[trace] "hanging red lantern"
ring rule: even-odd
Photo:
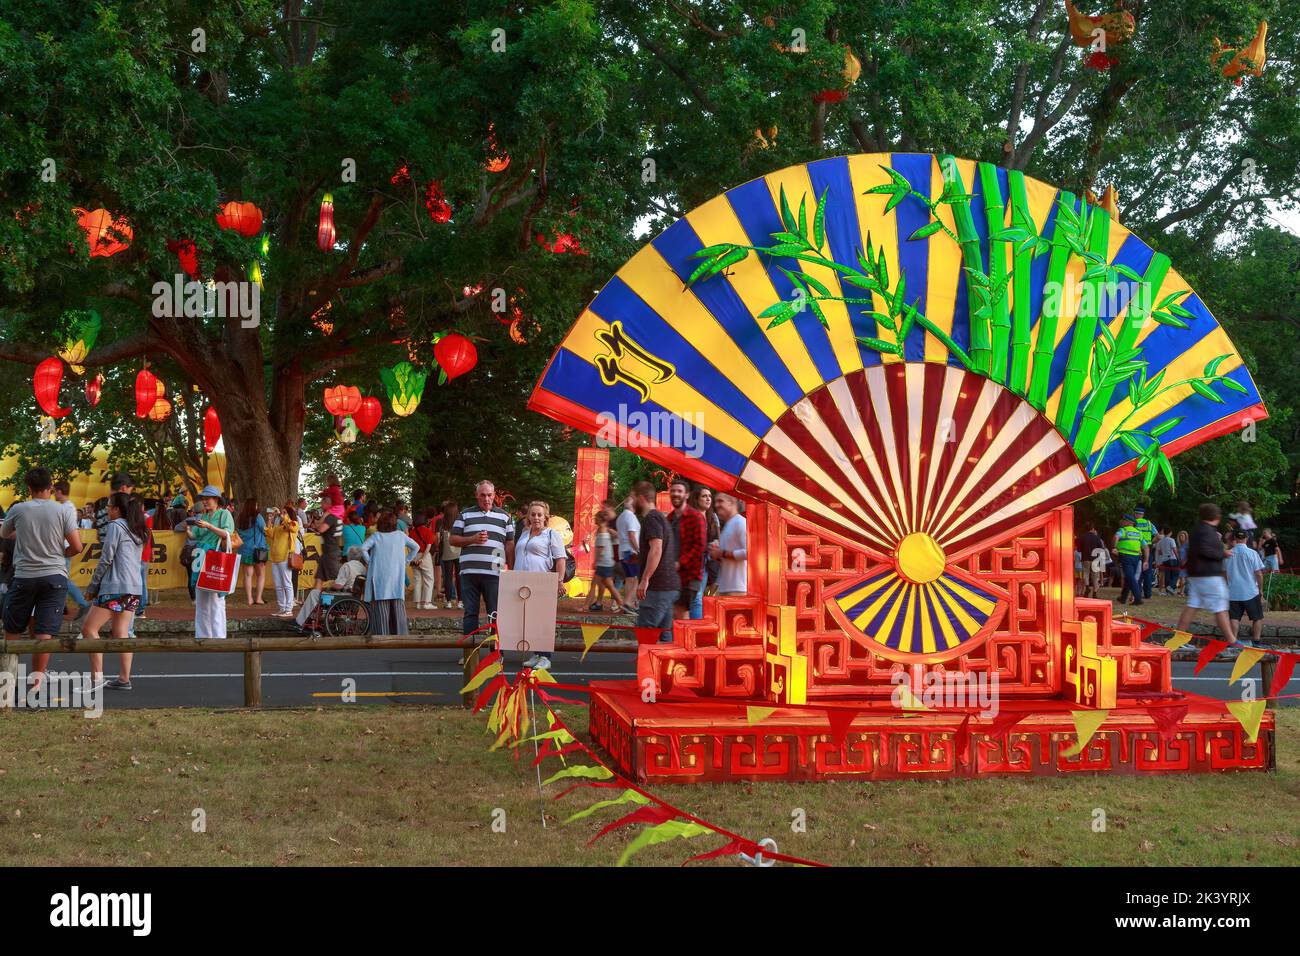
[[[378,399],[372,396],[368,396],[362,400],[360,408],[351,416],[353,421],[366,437],[372,434],[382,418],[382,406]]]
[[[91,407],[95,407],[99,402],[102,394],[103,374],[97,374],[87,379],[84,386],[86,398]]]
[[[35,370],[33,380],[33,389],[37,403],[46,414],[56,419],[68,415],[71,409],[59,407],[59,391],[63,376],[63,363],[58,357],[51,357],[38,364]]]
[[[449,381],[472,370],[477,362],[477,351],[472,342],[463,335],[454,332],[443,336],[435,345],[434,350],[436,360]]]
[[[212,454],[221,436],[221,426],[215,407],[210,405],[205,412],[204,423],[204,441],[206,454]]]
[[[427,184],[424,195],[424,202],[429,215],[432,221],[439,224],[449,222],[452,212],[450,205],[446,200],[439,182],[435,180]]]
[[[332,194],[326,193],[322,201],[319,213],[317,242],[319,249],[323,252],[329,252],[333,250],[336,239],[336,233],[334,221]]]
[[[250,202],[228,202],[222,206],[216,216],[216,220],[220,228],[235,231],[246,238],[254,236],[262,229],[263,215],[260,209],[254,204]]]
[[[90,211],[80,207],[74,207],[73,212],[77,217],[78,223],[85,234],[89,247],[91,257],[110,257],[128,249],[133,238],[133,231],[127,220],[120,218],[114,220],[111,213],[102,208]]]
[[[330,388],[326,388],[324,392],[324,403],[326,410],[336,417],[351,417],[361,408],[362,398],[358,387],[341,385]]]
[[[145,418],[153,407],[158,397],[157,385],[159,380],[147,369],[143,369],[137,374],[135,385],[136,414],[138,418]]]
[[[196,246],[191,239],[168,241],[166,248],[177,256],[179,266],[186,275],[193,279],[197,279],[199,275],[199,260]]]
[[[390,178],[390,184],[397,186],[408,185],[411,181],[408,163],[403,163]]]

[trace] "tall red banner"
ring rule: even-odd
[[[595,526],[595,517],[608,494],[609,450],[605,448],[583,448],[578,450],[575,495],[573,532],[573,550],[577,568],[576,577],[587,581],[591,580],[594,568]]]

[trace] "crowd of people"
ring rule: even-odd
[[[1237,633],[1242,616],[1251,622],[1251,644],[1261,637],[1266,599],[1267,575],[1279,572],[1285,564],[1280,542],[1272,529],[1257,527],[1249,503],[1242,501],[1225,520],[1218,505],[1206,503],[1199,506],[1197,523],[1191,531],[1160,527],[1148,519],[1141,505],[1122,517],[1108,544],[1092,523],[1074,541],[1075,594],[1097,598],[1100,588],[1108,586],[1120,589],[1115,601],[1122,606],[1141,606],[1156,593],[1187,598],[1178,628],[1184,629],[1201,609],[1213,615],[1226,642],[1238,643]]]
[[[206,551],[238,552],[243,596],[249,607],[266,606],[267,566],[277,609],[271,614],[301,629],[310,627],[324,591],[354,593],[368,603],[374,633],[407,634],[407,599],[416,610],[461,609],[464,634],[475,632],[497,612],[499,574],[504,568],[555,573],[557,594],[564,596],[574,561],[570,547],[552,524],[549,504],[534,500],[513,516],[500,506],[493,482],[482,480],[474,489],[475,503],[462,511],[452,500],[413,513],[403,500],[380,506],[360,488],[345,496],[337,476],[328,475],[315,507],[304,498],[264,508],[255,497],[229,501],[218,487],[206,485],[190,501],[184,493],[156,500],[135,495],[134,479],[124,472],[110,476],[110,495],[79,510],[68,498],[68,483],[53,481],[47,468],[32,468],[26,476],[27,498],[11,506],[0,529],[0,610],[6,635],[52,639],[61,629],[70,598],[79,608],[75,621],[83,638],[97,639],[107,624],[114,639],[133,638],[136,619],[144,618],[149,596],[148,573],[154,531],[171,530],[186,534],[180,560],[194,607],[196,639],[225,638],[227,593],[199,585]],[[621,502],[605,500],[590,538],[573,544],[592,551],[595,571],[587,610],[636,614],[636,625],[658,629],[669,642],[674,618],[702,618],[705,592],[731,596],[746,593],[746,528],[742,501],[678,479],[670,487],[671,511],[657,511],[655,487],[639,481]],[[101,552],[84,594],[70,575],[72,559],[83,552],[81,531],[95,529]],[[117,677],[104,679],[102,655],[90,655],[94,685],[130,691],[132,655],[122,653]],[[313,586],[304,593],[298,588],[310,531],[320,535]],[[34,655],[33,679],[39,682],[50,657]],[[525,666],[541,669],[551,666],[545,655],[533,654]]]

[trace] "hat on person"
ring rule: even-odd
[[[196,496],[198,498],[214,498],[220,500],[223,496],[221,490],[210,484],[204,487]]]
[[[1248,531],[1244,529],[1238,528],[1232,533],[1236,539],[1245,540],[1248,538]]]
[[[1135,513],[1139,515],[1145,514],[1145,509],[1142,505],[1135,508]]]
[[[171,503],[173,507],[183,506],[187,503],[185,495],[182,491],[174,497]]]
[[[1134,521],[1134,516],[1131,514],[1124,514],[1121,520]]]

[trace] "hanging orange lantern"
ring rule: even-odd
[[[220,228],[234,231],[245,237],[255,236],[262,229],[263,215],[260,209],[254,204],[250,202],[228,202],[222,206],[216,216],[216,220]]]
[[[435,180],[427,184],[424,195],[424,202],[431,220],[436,223],[445,223],[450,220],[452,213],[451,207],[446,200],[439,182]]]
[[[145,418],[153,407],[158,397],[157,385],[159,380],[147,369],[143,369],[136,375],[135,387],[136,417]]]
[[[485,164],[485,169],[492,173],[501,173],[510,166],[510,157],[501,151],[496,141],[493,124],[489,123],[488,128],[488,158]]]
[[[97,406],[101,398],[102,391],[102,387],[104,379],[103,374],[97,374],[87,379],[84,386],[86,398],[91,407]]]
[[[336,417],[349,417],[353,415],[361,408],[362,398],[360,391],[357,387],[340,385],[331,388],[327,387],[324,392],[324,404],[327,411]]]
[[[221,426],[215,407],[210,405],[205,413],[204,424],[204,445],[206,454],[212,454],[221,436]]]
[[[859,79],[861,72],[861,63],[846,44],[844,48],[844,68],[841,74],[844,80],[844,87],[837,89],[824,90],[814,94],[813,98],[814,102],[823,103],[837,103],[847,98],[847,90]]]
[[[477,362],[477,351],[472,342],[462,334],[452,332],[441,337],[434,347],[435,358],[449,381],[472,370]]]
[[[110,257],[128,249],[133,238],[133,231],[127,220],[123,218],[114,219],[106,209],[101,208],[89,211],[81,207],[74,207],[73,212],[77,217],[78,223],[85,234],[89,247],[91,257]]]
[[[151,421],[160,422],[165,421],[170,415],[172,411],[172,404],[167,398],[158,398],[147,416]]]
[[[38,364],[33,375],[33,389],[37,403],[46,414],[56,419],[68,415],[71,409],[59,407],[59,391],[63,376],[63,363],[58,357],[51,357]]]
[[[317,237],[318,247],[322,252],[330,252],[334,247],[336,239],[336,232],[334,222],[332,194],[326,193],[320,206]]]
[[[356,426],[367,436],[372,434],[382,418],[382,406],[378,399],[372,396],[364,398],[359,409],[351,417]]]

